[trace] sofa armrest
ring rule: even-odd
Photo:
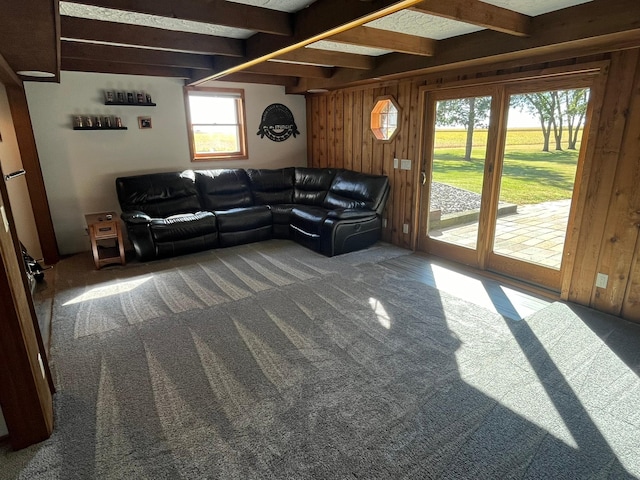
[[[122,212],[121,217],[124,222],[131,225],[148,225],[151,221],[151,217],[143,212],[141,211],[128,211],[126,212]]]
[[[371,218],[376,216],[376,212],[370,210],[356,209],[336,209],[334,210],[330,210],[327,215],[327,218],[338,220],[357,219]]]

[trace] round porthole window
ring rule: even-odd
[[[398,122],[400,115],[400,109],[394,98],[390,96],[384,96],[377,99],[371,113],[371,130],[376,139],[386,141],[391,140],[397,132],[399,127]]]

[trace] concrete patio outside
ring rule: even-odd
[[[498,216],[494,246],[494,253],[541,265],[556,269],[560,268],[565,239],[571,200],[565,199],[530,205],[521,205],[517,207],[517,212]],[[479,222],[475,221],[440,229],[430,229],[429,235],[437,240],[470,248],[475,248]]]

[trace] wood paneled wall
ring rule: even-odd
[[[392,191],[384,216],[388,222],[382,238],[400,247],[411,248],[413,235],[418,219],[416,209],[420,166],[419,151],[421,121],[419,89],[423,84],[446,83],[478,77],[509,75],[526,71],[605,59],[610,60],[607,74],[595,85],[592,93],[596,102],[585,159],[580,174],[571,241],[568,245],[562,276],[562,298],[636,321],[640,321],[640,67],[640,49],[630,49],[594,57],[567,60],[543,65],[509,65],[509,69],[490,72],[458,72],[432,77],[411,78],[385,84],[351,88],[307,96],[308,159],[311,167],[341,167],[369,173],[389,175]],[[393,95],[401,109],[400,131],[391,142],[376,141],[370,130],[370,113],[377,97]],[[412,160],[412,170],[394,169],[394,158]],[[609,276],[608,288],[595,288],[596,273],[603,273]],[[404,224],[409,224],[409,233],[403,233]]]
[[[390,177],[392,188],[385,214],[386,226],[383,231],[384,240],[403,247],[410,248],[413,223],[415,185],[414,174],[418,149],[420,120],[419,95],[419,83],[408,81],[384,87],[345,90],[309,97],[307,101],[309,165],[315,167],[337,167],[375,174],[383,174]],[[389,142],[376,140],[370,128],[370,115],[377,98],[385,95],[392,95],[401,107],[398,134]],[[394,158],[412,160],[413,170],[394,169]],[[404,224],[409,225],[409,233],[403,233]]]

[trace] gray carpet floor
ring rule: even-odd
[[[94,270],[87,254],[65,259],[56,268],[51,360],[58,392],[55,396],[55,432],[49,440],[19,452],[0,451],[0,478],[55,479],[514,479],[636,478],[640,473],[640,327],[578,307],[556,303],[521,321],[514,321],[411,279],[385,266],[385,261],[411,252],[385,245],[333,258],[322,257],[289,241],[270,241],[160,261]]]

